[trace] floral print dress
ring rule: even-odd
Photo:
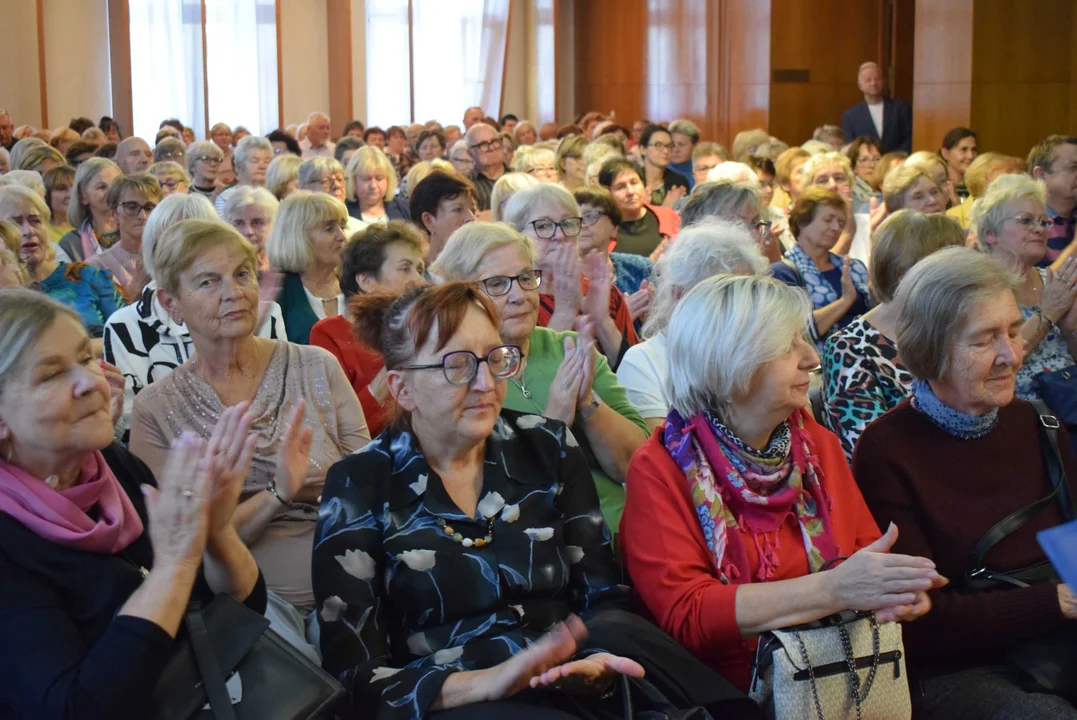
[[[1042,399],[1036,379],[1041,373],[1061,370],[1075,364],[1075,360],[1070,353],[1068,345],[1062,331],[1053,324],[1048,332],[1025,358],[1016,376],[1016,396],[1025,400]],[[1020,307],[1023,318],[1027,320],[1035,314],[1036,308],[1027,306]],[[1046,269],[1039,268],[1041,279],[1046,280]]]
[[[486,443],[483,483],[475,517],[469,517],[456,506],[409,431],[391,428],[358,452],[337,462],[328,473],[314,542],[313,578],[324,668],[340,679],[349,693],[353,712],[364,717],[418,718],[428,714],[450,672],[489,668],[513,656],[573,611],[586,618],[598,610],[625,608],[628,589],[622,586],[590,471],[574,437],[561,422],[504,409]],[[448,528],[461,538],[447,536]]]
[[[909,395],[914,378],[899,361],[897,348],[892,341],[859,316],[844,328],[831,335],[821,356],[823,367],[823,399],[825,411],[825,424],[838,435],[847,458],[851,461],[856,442],[866,427],[899,403]]]

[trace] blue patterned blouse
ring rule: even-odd
[[[102,337],[106,320],[118,309],[125,306],[126,302],[116,286],[110,271],[80,262],[74,263],[60,263],[55,271],[34,286],[47,295],[78,312],[90,336],[94,338]]]
[[[390,428],[360,451],[337,462],[328,472],[315,539],[312,568],[324,668],[343,682],[357,717],[418,718],[427,715],[449,673],[491,667],[511,657],[573,611],[585,619],[596,610],[626,608],[628,595],[622,585],[590,472],[574,438],[562,423],[538,416],[504,410],[486,444],[483,484],[475,518],[460,511],[428,464],[410,431]],[[466,540],[482,539],[490,532],[493,542],[468,547],[445,535],[440,519]]]

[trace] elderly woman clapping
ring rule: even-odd
[[[913,378],[899,358],[895,342],[897,308],[893,301],[898,285],[905,273],[921,259],[942,248],[964,245],[964,231],[952,220],[940,214],[925,215],[911,210],[899,210],[885,220],[873,234],[873,259],[870,275],[874,296],[880,304],[829,337],[822,354],[823,374],[823,398],[827,424],[840,438],[847,457],[851,460],[857,440],[867,426],[908,396]]]
[[[121,437],[130,427],[130,419],[135,397],[148,385],[166,376],[191,357],[193,348],[190,331],[185,324],[174,322],[159,300],[157,276],[154,255],[160,240],[168,228],[181,221],[194,219],[216,221],[218,217],[209,201],[203,195],[173,195],[165,199],[151,213],[141,234],[141,269],[145,277],[145,285],[135,289],[137,300],[111,314],[104,327],[104,359],[120,369],[127,380],[123,412],[117,428]],[[282,312],[273,297],[262,298],[260,310],[262,318],[256,331],[257,336],[285,340]],[[244,187],[239,193],[252,190]]]
[[[877,612],[880,622],[914,618],[929,610],[926,591],[943,582],[928,559],[887,553],[899,534],[892,526],[882,537],[862,498],[836,439],[805,410],[812,369],[819,363],[816,351],[803,332],[811,307],[804,294],[769,277],[722,275],[703,280],[680,301],[667,328],[669,368],[667,386],[672,407],[667,421],[634,456],[629,471],[621,533],[622,552],[637,593],[659,625],[736,686],[747,688],[755,636],[764,631],[816,620],[846,609]],[[824,571],[827,562],[848,556],[842,564]]]
[[[345,228],[349,217],[344,204],[331,195],[321,192],[297,191],[281,202],[277,218],[266,242],[267,253],[271,268],[284,274],[279,302],[284,315],[288,338],[293,342],[307,345],[311,328],[319,320],[345,313],[344,297],[341,291],[339,273],[341,258],[346,242]]]
[[[540,288],[546,277],[535,265],[536,252],[533,240],[500,223],[472,223],[453,233],[433,268],[434,274],[447,280],[479,281],[500,312],[500,333],[504,342],[521,347],[522,361],[511,378],[505,402],[507,408],[553,417],[571,427],[585,451],[608,525],[616,529],[624,499],[622,483],[631,454],[645,440],[646,425],[627,399],[605,357],[595,353],[593,321],[583,321],[580,333],[539,327]],[[546,184],[536,188],[551,188],[567,194],[561,186]],[[515,195],[511,204],[527,190]]]
[[[1025,400],[1041,397],[1036,380],[1041,373],[1057,371],[1074,364],[1077,351],[1077,312],[1074,301],[1077,296],[1077,258],[1066,259],[1057,271],[1035,267],[1044,257],[1052,221],[1045,208],[1045,190],[1042,183],[1025,175],[1006,175],[998,178],[989,186],[983,197],[974,204],[971,216],[972,229],[980,248],[1022,279],[1017,296],[1024,322],[1021,332],[1024,342],[1024,361],[1017,374],[1016,395]]]
[[[945,248],[917,263],[902,280],[897,293],[897,347],[903,362],[916,378],[911,397],[869,426],[860,437],[852,465],[870,509],[880,523],[896,522],[903,531],[893,550],[932,558],[940,572],[955,579],[954,586],[930,594],[934,610],[922,621],[907,628],[905,636],[909,673],[920,678],[923,691],[915,716],[927,718],[1073,718],[1077,711],[1062,695],[1072,696],[1072,667],[1057,662],[1072,655],[1077,599],[1069,586],[1058,583],[1037,541],[1037,533],[1072,518],[1077,464],[1065,431],[1059,428],[1056,456],[1041,425],[1058,426],[1042,416],[1046,409],[1015,399],[1015,383],[1023,355],[1021,281],[990,257],[966,248]],[[981,540],[999,522],[1047,497],[1041,508],[1022,523],[1009,523],[985,558]],[[1029,658],[1060,668],[1057,685],[1046,675],[1028,676]],[[1059,502],[1050,500],[1054,484],[1046,457],[1060,458],[1062,469]],[[1014,582],[991,581],[1003,575]]]
[[[150,699],[174,651],[173,641],[191,601],[210,602],[216,593],[227,593],[261,614],[266,606],[265,583],[231,523],[253,444],[247,437],[252,417],[241,404],[204,430],[209,444],[185,435],[163,450],[161,463],[154,471],[113,440],[109,383],[95,360],[90,341],[78,314],[39,293],[21,290],[0,291],[0,468],[0,573],[5,581],[0,601],[0,664],[6,676],[0,688],[0,714],[28,718],[153,717]]]
[[[194,350],[190,358],[167,376],[147,386],[134,401],[130,449],[153,469],[161,468],[171,442],[186,431],[202,435],[231,407],[247,403],[253,415],[251,427],[257,436],[252,467],[244,479],[243,498],[233,522],[265,572],[269,588],[290,604],[306,609],[313,605],[310,577],[310,558],[317,499],[329,465],[370,440],[360,405],[336,359],[323,350],[256,336],[259,312],[259,287],[254,249],[235,230],[219,222],[187,219],[168,228],[152,254],[159,298],[172,323],[187,326]]]
[[[363,451],[340,460],[330,471],[322,502],[313,565],[324,667],[346,683],[353,716],[416,719],[459,708],[452,716],[472,718],[601,716],[621,709],[600,696],[620,674],[647,677],[661,693],[664,677],[697,678],[712,698],[724,684],[641,618],[621,611],[626,598],[585,458],[572,431],[561,421],[503,407],[508,386],[523,361],[520,347],[504,338],[505,315],[475,282],[411,288],[401,295],[363,295],[354,300],[358,337],[384,357],[389,388],[402,417]],[[528,278],[487,278],[486,285],[532,283]],[[572,700],[564,693],[572,683],[593,690]],[[571,613],[580,613],[592,637],[584,649],[584,624]],[[506,254],[519,253],[519,243],[501,247]],[[519,238],[511,228],[487,225]]]
[[[767,271],[768,265],[752,235],[741,224],[709,217],[698,221],[681,231],[676,242],[659,262],[660,281],[655,302],[643,330],[645,341],[628,349],[617,371],[617,380],[624,386],[628,397],[652,430],[664,423],[671,408],[666,392],[668,367],[666,328],[677,304],[683,296],[702,280],[715,275],[729,273],[756,276]]]

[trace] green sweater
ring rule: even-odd
[[[527,400],[516,382],[509,381],[503,407],[512,410],[543,415],[548,401],[550,387],[564,358],[564,341],[566,337],[577,337],[574,331],[559,332],[537,326],[529,337],[530,349],[522,381],[532,397]],[[624,505],[624,485],[611,479],[601,468],[590,446],[578,415],[572,430],[588,461],[597,489],[603,514],[612,534],[616,534]],[[604,404],[628,419],[649,434],[648,426],[628,399],[625,389],[619,384],[605,357],[597,353],[593,388]]]

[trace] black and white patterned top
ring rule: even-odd
[[[474,519],[461,512],[429,465],[411,432],[391,428],[358,452],[335,463],[327,477],[315,539],[312,572],[324,667],[343,682],[357,717],[420,718],[428,712],[450,672],[489,668],[511,657],[573,611],[586,618],[598,610],[626,608],[628,596],[616,564],[591,474],[572,434],[561,422],[504,409],[486,443],[483,487]],[[491,544],[467,547],[445,535],[438,522],[442,519],[465,538],[484,538],[490,517],[494,519]]]

